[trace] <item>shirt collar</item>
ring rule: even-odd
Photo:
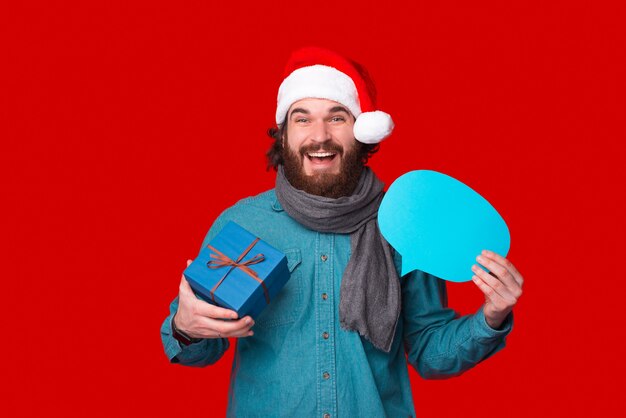
[[[277,197],[275,193],[274,194],[272,205],[272,209],[275,211],[279,212],[284,211],[284,210]]]

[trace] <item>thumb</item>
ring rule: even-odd
[[[182,293],[193,293],[192,289],[191,288],[184,275],[185,274],[181,274],[181,283],[180,281],[179,291]],[[187,262],[187,266],[189,266],[192,262],[193,261],[188,259]]]

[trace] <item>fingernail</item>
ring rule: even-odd
[[[482,254],[486,255],[490,255],[491,253],[491,251],[485,250],[484,251],[483,249]]]
[[[472,278],[473,281],[476,282],[478,281],[478,277],[475,275],[473,275]]]
[[[250,336],[254,335],[254,332],[253,331],[249,331],[248,335]]]
[[[479,255],[479,256],[476,257],[476,259],[477,261],[482,263],[483,262],[485,261],[485,258]]]
[[[245,322],[246,324],[250,324],[252,320],[250,318],[246,318]]]
[[[237,319],[237,314],[231,314],[231,318],[233,319]]]
[[[479,271],[478,270],[478,266],[476,265],[472,265],[471,270],[475,272]]]

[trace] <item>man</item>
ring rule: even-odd
[[[229,338],[236,338],[227,416],[262,417],[415,417],[406,360],[425,378],[442,378],[460,374],[504,347],[504,339],[512,327],[512,309],[521,294],[522,277],[512,264],[499,255],[484,251],[477,260],[493,274],[476,267],[474,281],[486,296],[486,302],[475,314],[457,318],[454,311],[447,308],[444,281],[418,270],[398,278],[401,261],[381,236],[375,218],[383,193],[383,185],[364,164],[382,139],[389,135],[394,126],[389,115],[376,110],[373,84],[361,67],[332,52],[317,48],[307,48],[294,52],[287,65],[284,80],[279,89],[276,116],[277,128],[269,131],[275,141],[267,157],[277,170],[276,189],[242,200],[219,216],[205,238],[204,247],[230,219],[286,254],[291,275],[285,287],[257,318],[256,324],[250,317],[238,318],[234,311],[214,306],[197,299],[184,278],[161,331],[166,354],[172,362],[190,366],[205,366],[217,362],[229,346]]]

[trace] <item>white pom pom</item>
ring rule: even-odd
[[[362,143],[371,144],[379,143],[388,136],[390,135],[394,127],[394,124],[389,114],[381,111],[369,112],[361,113],[357,118],[353,128],[353,132],[356,139]]]

